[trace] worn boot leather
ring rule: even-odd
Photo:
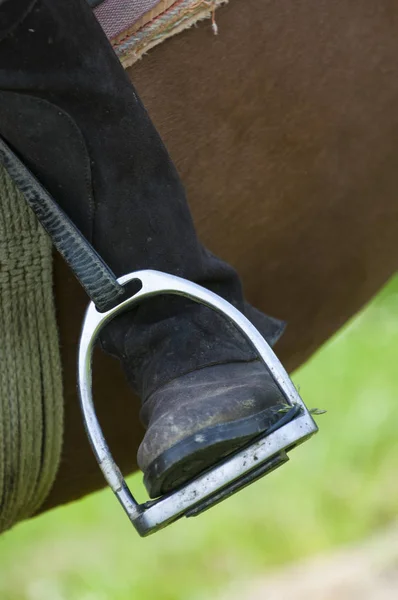
[[[249,363],[231,363],[209,367],[189,373],[176,379],[157,390],[144,401],[141,412],[141,420],[148,429],[138,451],[138,464],[145,474],[144,481],[150,497],[156,497],[177,487],[259,436],[267,433],[292,419],[298,412],[297,407],[287,408],[283,396],[261,361],[254,361]]]
[[[41,182],[118,276],[138,269],[153,268],[184,277],[203,285],[227,299],[253,322],[271,344],[283,331],[283,324],[259,312],[244,301],[240,281],[234,270],[203,247],[197,238],[182,186],[172,162],[136,93],[85,0],[0,0],[0,134]],[[181,298],[159,297],[112,321],[101,337],[103,349],[121,360],[130,383],[144,401],[142,415],[148,429],[139,454],[150,494],[156,495],[174,487],[278,421],[281,397],[266,368],[256,361],[255,354],[235,328],[210,309]],[[194,435],[200,435],[201,443],[191,444]]]

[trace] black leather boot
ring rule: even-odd
[[[226,456],[250,442],[261,434],[268,433],[292,419],[298,412],[296,408],[286,410],[281,395],[261,362],[256,361],[248,363],[231,363],[209,367],[180,376],[156,391],[145,400],[141,412],[141,419],[148,428],[138,451],[138,464],[145,474],[144,482],[151,497],[156,497],[177,487]]]
[[[271,344],[277,339],[283,328],[281,323],[264,315],[245,303],[239,279],[235,271],[204,248],[198,241],[182,187],[175,169],[159,137],[98,23],[84,0],[0,0],[0,134],[42,183],[117,275],[144,268],[153,268],[181,276],[206,286],[228,300],[249,317]],[[266,431],[280,421],[281,394],[242,336],[213,311],[182,298],[161,297],[150,301],[111,323],[100,339],[104,349],[121,360],[131,385],[143,399],[143,419],[148,429],[138,454],[150,494],[157,495],[175,487],[260,433]]]

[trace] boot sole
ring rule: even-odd
[[[249,417],[228,423],[211,426],[182,440],[161,454],[149,465],[144,474],[144,484],[150,497],[155,498],[175,490],[237,450],[241,449],[257,437],[271,433],[300,415],[301,410],[300,406],[294,406],[281,417],[277,407],[265,410]]]

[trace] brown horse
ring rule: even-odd
[[[258,0],[233,1],[216,13],[220,34],[216,38],[206,22],[160,46],[129,71],[150,114],[165,141],[185,183],[198,231],[205,245],[235,266],[243,278],[247,299],[263,311],[288,321],[288,328],[276,350],[290,371],[300,365],[377,291],[396,270],[398,259],[398,170],[396,165],[398,150],[398,8],[394,0],[330,1]],[[57,479],[43,510],[79,497],[102,486],[104,482],[85,438],[75,388],[76,343],[87,298],[58,256],[55,260],[55,284],[64,373],[66,417],[63,457]],[[96,358],[96,406],[113,454],[126,474],[136,469],[135,456],[142,434],[138,420],[138,401],[129,391],[117,363],[102,354]]]

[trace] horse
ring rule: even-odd
[[[398,10],[392,0],[349,2],[271,0],[233,0],[217,11],[218,37],[205,21],[159,46],[127,70],[174,160],[185,186],[199,236],[211,250],[233,265],[241,275],[247,299],[258,308],[287,322],[287,328],[275,350],[290,372],[300,366],[383,286],[397,268],[398,222],[396,147],[398,124],[398,42],[397,38]],[[63,370],[65,417],[63,454],[54,487],[39,512],[79,498],[105,485],[85,436],[76,393],[76,355],[80,326],[88,299],[58,255],[54,256],[54,283]],[[125,475],[136,470],[136,450],[143,435],[138,416],[139,401],[129,390],[117,362],[98,351],[94,363],[94,396],[99,418],[114,456]]]

